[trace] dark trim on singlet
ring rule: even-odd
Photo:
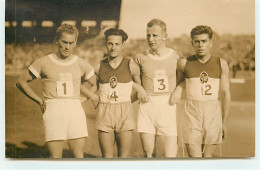
[[[185,78],[194,78],[199,77],[202,72],[204,71],[207,73],[209,77],[214,78],[220,79],[222,70],[221,67],[220,59],[219,57],[211,56],[209,60],[205,63],[202,63],[198,60],[196,55],[192,55],[192,56],[187,57],[186,66],[185,64],[184,72]]]
[[[116,69],[115,67],[115,69],[110,66],[108,59],[104,59],[104,60],[100,62],[100,66],[98,74],[98,79],[99,83],[103,84],[105,83],[109,83],[110,78],[114,76],[115,77],[116,77],[118,82],[121,83],[127,83],[131,81],[132,81],[132,76],[130,68],[130,61],[132,60],[125,58],[124,57]]]

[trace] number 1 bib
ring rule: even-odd
[[[74,93],[73,92],[73,81],[57,81],[57,95],[61,97],[72,97]]]
[[[60,97],[72,97],[74,94],[73,78],[72,73],[59,73],[59,78],[60,80],[56,82],[57,88],[57,95]]]

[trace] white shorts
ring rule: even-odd
[[[46,100],[46,110],[43,115],[43,121],[45,129],[45,137],[46,141],[63,140],[74,139],[88,136],[87,126],[85,113],[82,107],[81,103],[79,99],[53,99],[49,100]]]
[[[185,102],[184,111],[184,115],[182,125],[184,142],[190,144],[218,144],[222,143],[222,118],[220,102],[216,100],[210,101],[204,101],[186,100]]]
[[[137,128],[138,132],[147,133],[166,136],[177,136],[176,112],[176,105],[171,106],[170,104],[169,106],[169,101],[170,95],[161,95],[159,96],[150,96],[150,101],[147,103],[140,103],[139,107],[137,123]]]
[[[106,132],[114,132],[119,133],[127,131],[134,130],[136,126],[131,102],[125,102],[121,103],[100,103],[98,107],[98,111],[96,117],[96,128],[99,130]]]

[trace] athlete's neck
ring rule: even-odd
[[[170,51],[170,48],[168,48],[165,46],[162,47],[155,50],[150,49],[150,53],[153,55],[158,56],[162,56],[166,54]]]
[[[119,56],[118,56],[114,58],[109,56],[108,59],[110,66],[114,68],[117,68],[123,59],[123,56],[121,55]]]
[[[208,54],[204,56],[200,56],[196,55],[199,62],[200,61],[201,63],[205,63],[210,59],[211,55],[212,54]]]
[[[58,52],[56,52],[55,55],[57,60],[64,62],[70,61],[71,60],[73,55],[71,53],[70,55],[66,57],[62,55]]]

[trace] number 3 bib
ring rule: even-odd
[[[168,78],[166,75],[166,74],[165,70],[156,70],[155,73],[155,77],[153,79],[154,92],[160,93],[164,92],[168,92],[169,91],[169,87]]]

